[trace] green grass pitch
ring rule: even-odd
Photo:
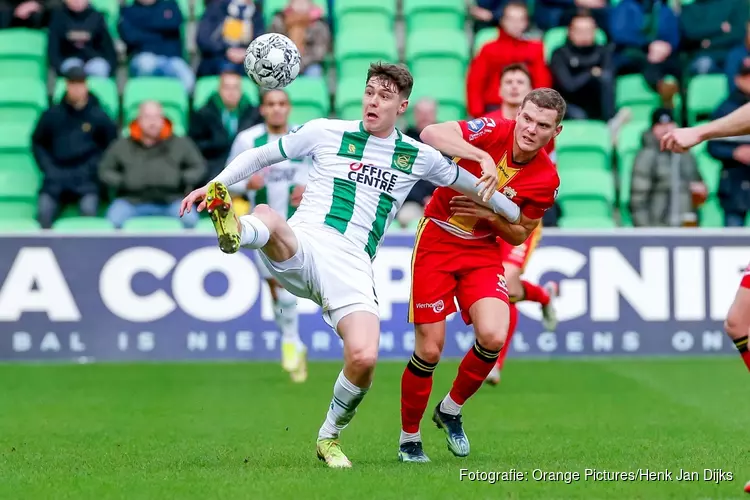
[[[454,361],[441,363],[436,372],[433,396],[421,430],[431,464],[399,464],[396,459],[399,430],[399,386],[404,363],[382,362],[376,370],[376,381],[341,441],[354,466],[351,470],[327,470],[315,457],[314,440],[329,402],[339,363],[312,363],[308,383],[294,386],[276,363],[201,364],[0,365],[0,499],[127,499],[300,498],[304,499],[573,498],[743,498],[742,487],[750,477],[750,451],[747,438],[750,413],[746,371],[737,357],[712,358],[530,361],[509,359],[501,387],[484,387],[464,408],[465,427],[473,448],[470,458],[458,459],[448,453],[442,434],[429,422],[429,412],[449,388],[458,364]],[[533,480],[532,470],[584,473],[587,468],[612,471],[672,471],[672,481],[599,482],[581,479],[572,483]],[[460,469],[472,471],[523,471],[528,480],[495,483],[460,480]],[[721,469],[734,477],[719,483],[703,480],[704,469]],[[679,470],[699,471],[700,481],[677,481]]]

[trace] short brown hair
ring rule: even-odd
[[[531,102],[538,107],[544,109],[554,109],[557,113],[557,117],[556,122],[558,126],[563,119],[566,111],[566,102],[556,90],[549,88],[537,88],[528,93],[522,102],[521,107],[523,108],[527,102]]]
[[[514,72],[519,72],[524,73],[531,83],[531,75],[528,69],[525,64],[519,63],[514,63],[508,65],[504,67],[501,73],[501,80],[507,73]]]
[[[371,64],[367,73],[367,82],[374,78],[386,84],[395,86],[400,96],[407,100],[412,92],[414,80],[407,67],[401,64],[396,64],[380,62],[376,62]]]

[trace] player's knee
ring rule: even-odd
[[[497,351],[501,350],[506,340],[508,327],[500,324],[475,329],[475,333],[477,340],[482,347],[490,351]]]
[[[748,325],[744,325],[740,315],[730,313],[727,317],[724,323],[724,327],[725,331],[729,337],[733,339],[742,337],[745,335],[747,335]]]
[[[357,373],[361,374],[373,371],[377,361],[378,354],[377,349],[362,348],[364,349],[357,349],[350,354],[349,361],[352,370]]]
[[[415,353],[424,361],[428,363],[438,363],[440,359],[442,352],[443,347],[442,343],[436,342],[427,342],[415,349]]]
[[[252,213],[255,217],[262,221],[268,228],[271,232],[276,227],[278,220],[282,220],[281,219],[280,215],[274,211],[271,207],[265,204],[258,204],[254,209]]]

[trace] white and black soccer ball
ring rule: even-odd
[[[300,68],[300,53],[294,43],[286,36],[276,33],[268,33],[258,37],[251,42],[247,49],[244,64],[245,73],[260,87],[267,90],[284,88],[292,82],[298,76]]]

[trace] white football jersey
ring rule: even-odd
[[[458,166],[435,149],[405,136],[396,128],[388,138],[381,139],[366,132],[361,121],[318,119],[309,122],[279,140],[279,148],[285,158],[313,157],[302,202],[290,221],[326,225],[338,231],[373,259],[388,227],[416,182],[422,178],[439,186],[452,185],[458,177]]]
[[[306,184],[308,171],[311,164],[310,158],[306,157],[298,159],[288,159],[263,169],[259,173],[264,179],[264,187],[256,191],[248,190],[246,180],[231,186],[229,191],[245,194],[253,205],[266,204],[282,216],[287,219],[294,213],[295,209],[290,202],[290,195],[295,186]],[[245,151],[276,141],[285,134],[273,134],[269,132],[264,124],[258,124],[239,133],[236,137],[232,145],[227,163],[231,162],[236,156]]]

